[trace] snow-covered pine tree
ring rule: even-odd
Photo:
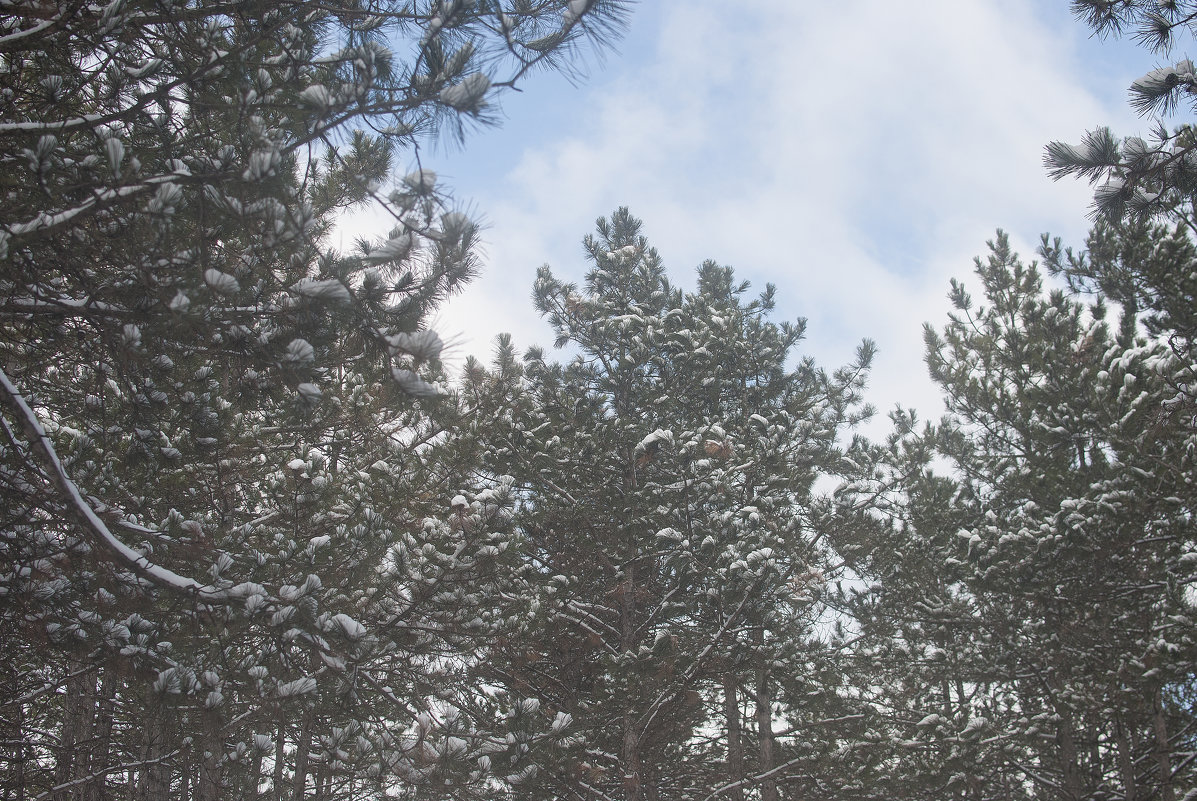
[[[1128,214],[1141,217],[1172,216],[1191,208],[1197,186],[1197,170],[1192,157],[1197,144],[1192,126],[1186,122],[1171,131],[1164,120],[1179,110],[1191,112],[1197,108],[1193,90],[1197,85],[1197,73],[1191,60],[1186,58],[1154,68],[1133,82],[1129,88],[1131,106],[1144,117],[1153,119],[1154,129],[1148,138],[1133,136],[1121,140],[1105,127],[1087,132],[1078,145],[1055,141],[1047,146],[1045,162],[1053,177],[1080,176],[1101,184],[1094,192],[1094,208],[1098,214],[1115,220]],[[1129,36],[1155,54],[1172,60],[1177,52],[1176,45],[1191,39],[1197,31],[1197,4],[1189,0],[1072,0],[1073,13],[1100,36]]]
[[[5,169],[0,247],[1,560],[0,621],[11,662],[1,703],[5,793],[62,797],[252,796],[272,779],[274,797],[384,790],[432,776],[443,757],[466,758],[481,746],[449,739],[470,728],[464,713],[449,721],[454,696],[487,713],[460,679],[480,600],[444,592],[488,538],[485,510],[452,509],[449,499],[470,487],[457,464],[428,454],[427,442],[442,436],[423,403],[435,397],[440,338],[422,328],[431,309],[476,269],[476,227],[448,204],[432,172],[420,167],[420,148],[433,137],[482,120],[498,94],[535,68],[563,67],[584,40],[603,42],[622,19],[619,1],[234,4],[117,1],[104,5],[14,3],[0,22],[0,159]],[[325,238],[337,215],[361,203],[383,203],[394,215],[394,230],[349,256],[332,252]],[[388,175],[405,161],[416,168],[399,181]],[[376,638],[362,624],[389,627]]]
[[[886,718],[871,735],[888,754],[873,782],[877,798],[1092,798],[1111,793],[1124,798],[1172,798],[1193,780],[1181,751],[1190,747],[1193,626],[1192,575],[1188,437],[1162,414],[1171,391],[1163,377],[1178,367],[1173,352],[1141,337],[1130,320],[1111,331],[1105,307],[1044,290],[1038,270],[1021,262],[1000,233],[987,260],[976,262],[985,300],[976,306],[960,284],[953,284],[954,314],[942,333],[926,328],[930,373],[944,389],[949,416],[918,434],[909,415],[898,415],[902,430],[892,438],[868,497],[896,490],[888,517],[856,553],[859,573],[875,584],[858,598],[854,610],[863,634],[859,654],[876,691],[873,702]],[[948,477],[932,472],[933,459],[948,461]]]
[[[710,262],[700,266],[697,292],[684,293],[670,284],[659,256],[642,235],[640,221],[621,208],[584,242],[591,265],[584,288],[562,282],[544,267],[535,286],[535,299],[557,334],[557,345],[573,348],[577,357],[563,365],[534,348],[520,361],[505,338],[492,369],[470,364],[466,391],[501,424],[483,462],[494,474],[510,475],[519,501],[515,524],[524,541],[529,617],[521,636],[496,643],[490,659],[494,680],[566,726],[560,747],[511,765],[522,798],[697,798],[716,791],[738,798],[751,789],[776,798],[778,782],[794,778],[793,750],[804,737],[775,715],[780,689],[795,679],[796,655],[814,646],[813,626],[822,613],[824,552],[816,542],[814,480],[838,466],[836,438],[863,412],[859,396],[872,347],[864,345],[858,364],[829,376],[808,360],[791,361],[803,326],[769,322],[774,290],[750,301],[730,269]],[[820,704],[818,692],[808,692],[803,703]]]
[[[1101,184],[1094,193],[1098,224],[1090,234],[1087,257],[1077,260],[1060,251],[1059,244],[1045,242],[1048,267],[1067,276],[1076,288],[1095,288],[1132,309],[1148,312],[1146,323],[1163,323],[1155,329],[1166,331],[1192,368],[1179,393],[1191,407],[1197,394],[1191,387],[1197,380],[1197,361],[1194,351],[1192,246],[1187,235],[1193,228],[1197,135],[1188,121],[1170,130],[1166,121],[1178,112],[1197,110],[1194,92],[1197,81],[1192,62],[1187,59],[1157,67],[1132,83],[1129,91],[1134,108],[1156,122],[1150,138],[1133,136],[1120,140],[1107,127],[1088,132],[1078,146],[1055,141],[1047,147],[1045,162],[1052,177],[1079,176]],[[1197,4],[1186,2],[1073,0],[1073,12],[1101,36],[1130,36],[1158,55],[1171,59],[1177,44],[1197,34]],[[1128,243],[1155,251],[1150,259],[1123,250]]]

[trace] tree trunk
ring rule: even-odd
[[[257,747],[255,742],[253,752],[254,755],[250,765],[248,781],[244,791],[244,797],[257,800],[260,796],[259,789],[263,759],[263,752]]]
[[[277,736],[275,740],[275,754],[273,770],[273,794],[276,801],[284,801],[283,779],[284,773],[285,747],[285,722],[280,718],[277,729]]]
[[[1082,797],[1081,781],[1075,737],[1073,729],[1073,721],[1071,713],[1065,709],[1060,714],[1060,719],[1057,732],[1057,738],[1064,796],[1069,801],[1079,801]]]
[[[321,763],[316,773],[315,784],[315,794],[314,801],[323,801],[327,796],[328,787],[331,777],[327,761]]]
[[[642,774],[640,760],[640,744],[636,724],[636,711],[639,704],[639,681],[629,676],[628,696],[625,700],[621,754],[624,771],[623,779],[624,801],[641,801]],[[636,651],[636,597],[636,564],[634,558],[628,562],[620,595],[621,617],[621,651],[626,655]],[[637,489],[638,482],[635,453],[629,448],[625,454],[627,469],[624,484],[630,495]],[[632,556],[638,554],[634,538],[629,543]]]
[[[759,752],[758,763],[758,775],[763,775],[773,770],[775,766],[774,737],[772,726],[772,702],[767,655],[763,651],[764,636],[762,628],[758,627],[754,633],[757,647],[756,690],[756,716]],[[770,777],[760,780],[760,801],[778,801],[778,792],[775,778]]]
[[[1134,748],[1121,714],[1115,717],[1114,721],[1118,763],[1124,790],[1123,797],[1125,801],[1137,801],[1137,786],[1134,762]]]
[[[199,777],[197,791],[197,801],[221,801],[223,796],[222,789],[221,761],[223,754],[223,743],[220,734],[219,717],[213,712],[203,712],[202,717],[201,759],[199,766]]]
[[[107,778],[104,772],[109,767],[111,739],[114,717],[114,706],[118,682],[117,672],[110,667],[103,669],[93,729],[93,735],[90,750],[90,766],[93,777],[86,785],[82,796],[85,801],[103,801],[107,796]]]
[[[1103,759],[1102,733],[1103,725],[1094,723],[1087,726],[1086,740],[1089,744],[1088,762],[1089,766],[1089,776],[1088,783],[1090,787],[1097,787],[1102,784],[1105,773],[1105,759]]]
[[[15,801],[25,801],[25,764],[28,754],[28,745],[25,735],[25,725],[24,720],[25,704],[21,702],[15,702],[15,706],[11,736],[14,746],[12,785],[4,786],[5,799],[9,798],[9,786],[13,789]],[[7,677],[9,681],[8,697],[15,700],[21,695],[17,669],[14,666]]]
[[[192,750],[190,746],[185,746],[180,755],[180,766],[179,770],[180,778],[180,786],[177,797],[181,799],[191,799],[191,793],[193,769]]]
[[[624,769],[623,783],[624,793],[624,801],[641,801],[640,789],[641,773],[639,755],[639,743],[635,728],[635,714],[630,708],[624,711],[623,729],[622,758]]]
[[[93,760],[97,699],[96,674],[90,672],[78,677],[77,693],[78,709],[75,727],[72,733],[73,743],[73,770],[70,779],[73,783],[71,788],[65,792],[68,797],[79,799],[85,795],[84,788],[91,783],[88,779],[92,772],[101,768],[98,764],[93,765]]]
[[[94,675],[88,673],[71,676],[67,679],[63,701],[63,713],[53,777],[54,786],[67,785],[74,777],[77,759],[77,745],[81,739],[79,735],[80,723],[85,718],[84,706],[95,703],[90,696],[94,691]],[[52,797],[55,801],[66,801],[70,796],[70,789],[54,790]],[[88,693],[85,683],[90,680],[93,684],[92,693]]]
[[[138,791],[138,796],[141,801],[168,801],[170,785],[170,775],[163,758],[166,752],[164,742],[168,728],[164,715],[165,711],[158,704],[148,710],[145,731],[145,742],[143,750],[143,763]]]
[[[307,780],[308,758],[312,745],[312,713],[308,712],[305,716],[300,736],[297,745],[295,760],[295,769],[292,786],[292,801],[304,801]]]
[[[1153,692],[1153,731],[1155,742],[1155,752],[1160,792],[1160,801],[1174,801],[1174,794],[1170,754],[1170,747],[1166,717],[1161,688]]]
[[[743,748],[737,682],[734,672],[729,670],[723,674],[724,707],[727,736],[727,783],[741,782],[744,778],[743,761]],[[731,801],[744,801],[744,790],[742,784],[728,790],[727,798]]]

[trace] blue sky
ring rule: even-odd
[[[938,397],[923,368],[922,324],[944,322],[949,277],[971,278],[972,263],[999,226],[1010,233],[1018,251],[1031,258],[1040,233],[1048,230],[1079,246],[1086,230],[1089,186],[1071,181],[1052,183],[1041,166],[1043,147],[1050,139],[1078,140],[1085,130],[1106,123],[1122,136],[1148,129],[1126,108],[1126,86],[1160,59],[1127,43],[1098,41],[1068,13],[1066,0],[848,0],[838,3],[801,3],[783,0],[644,0],[632,10],[629,32],[613,52],[586,60],[586,76],[572,84],[559,75],[543,74],[501,98],[502,126],[471,132],[463,149],[441,148],[423,155],[464,206],[487,223],[485,274],[443,309],[435,323],[460,359],[470,353],[488,360],[494,334],[510,331],[519,347],[551,344],[551,335],[530,304],[534,271],[545,262],[566,280],[580,280],[587,267],[579,244],[598,218],[625,204],[640,219],[678,284],[690,288],[694,268],[707,257],[731,266],[758,288],[771,281],[778,286],[778,318],[809,318],[805,350],[830,369],[849,360],[862,337],[880,345],[869,396],[883,413],[898,403],[938,417]],[[346,224],[347,236],[378,230],[365,215]]]

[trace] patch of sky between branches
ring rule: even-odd
[[[499,186],[526,150],[544,147],[550,133],[570,130],[589,113],[586,88],[614,81],[615,76],[630,76],[640,70],[645,61],[655,56],[663,3],[637,3],[632,10],[629,27],[624,37],[598,52],[586,51],[572,78],[555,71],[536,71],[522,78],[516,91],[508,90],[488,96],[488,101],[496,103],[497,125],[468,131],[463,144],[447,138],[437,143],[425,161],[449,180],[457,196],[468,201],[477,199],[487,187]]]

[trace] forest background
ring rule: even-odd
[[[556,230],[588,194],[561,199],[539,183],[574,175],[599,198],[630,180],[689,247],[705,239],[765,264],[758,274],[734,270],[704,246],[692,284],[624,206],[597,221],[578,258],[538,268],[526,283],[560,353],[500,336],[490,356],[456,365],[446,302],[484,267],[481,216],[436,169],[437,148],[495,117],[497,98],[575,70],[618,39],[632,6],[612,0],[207,6],[117,0],[107,5],[15,5],[0,34],[4,211],[0,240],[0,423],[3,793],[10,798],[575,798],[579,799],[750,798],[1191,799],[1196,765],[1193,502],[1197,253],[1191,239],[1197,144],[1188,125],[1123,139],[1102,128],[1046,133],[1078,144],[1031,142],[1024,106],[952,102],[999,84],[1012,102],[1059,72],[1035,12],[992,14],[981,4],[924,20],[936,46],[901,39],[893,59],[841,64],[826,49],[789,47],[795,30],[899,30],[879,6],[864,27],[762,7],[767,19],[661,7],[664,83],[604,97],[590,114],[558,105],[645,163],[605,163],[585,135],[511,159],[460,157],[461,169],[529,192],[499,204],[493,224],[526,236],[491,240],[497,265],[531,243],[524,224]],[[1035,150],[1035,171],[1092,179],[1093,227],[1073,242],[1043,238],[1035,265],[999,230],[967,278],[951,267],[947,307],[902,354],[922,353],[945,417],[898,409],[869,423],[877,344],[853,324],[910,319],[925,289],[911,267],[955,250],[994,196],[1034,212],[1036,196],[990,156],[1012,141]],[[1197,69],[1180,54],[1197,17],[1190,3],[1073,2],[1080,29],[1135,41],[1165,62],[1131,82],[1130,105],[1144,117],[1192,111]],[[806,124],[832,113],[827,77],[882,87],[881,115],[820,138]],[[733,145],[658,109],[654,94],[699,120],[724,118]],[[902,55],[936,67],[907,81],[913,95],[883,91]],[[678,152],[687,178],[679,190],[651,176]],[[905,107],[934,108],[947,93],[936,125],[906,123]],[[772,277],[803,282],[791,316]],[[356,236],[363,206],[386,220]],[[821,325],[832,333],[814,355],[805,337]],[[850,282],[852,312],[825,297]],[[734,43],[747,30],[757,46],[737,59]],[[673,197],[715,198],[696,213]]]
[[[677,278],[709,257],[731,265],[755,286],[777,283],[780,317],[810,319],[806,350],[828,365],[847,360],[861,337],[872,337],[880,346],[868,397],[883,413],[898,403],[937,417],[941,402],[922,365],[921,324],[944,318],[948,278],[960,277],[998,226],[1009,232],[1017,251],[1032,254],[1043,231],[1080,243],[1092,194],[1083,182],[1053,181],[1041,167],[1044,143],[1104,124],[1123,136],[1143,131],[1145,122],[1128,107],[1126,88],[1157,61],[1131,40],[1096,36],[1071,15],[1067,2],[931,3],[900,9],[883,2],[811,7],[749,0],[730,14],[719,2],[637,4],[627,33],[605,57],[586,60],[586,79],[573,83],[551,72],[534,78],[525,92],[504,97],[502,126],[474,132],[465,148],[448,146],[428,158],[481,217],[489,268],[438,314],[453,360],[488,354],[495,331],[509,331],[521,345],[549,343],[549,331],[526,300],[537,267],[546,262],[579,279],[578,240],[596,216],[626,205],[642,220]],[[347,221],[345,243],[377,223]]]

